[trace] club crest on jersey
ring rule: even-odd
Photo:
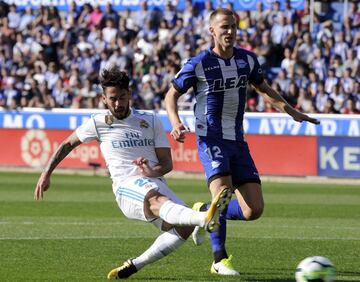
[[[240,60],[236,60],[236,64],[238,68],[245,68],[247,66],[247,62],[242,59],[238,59]]]
[[[114,116],[110,115],[106,115],[105,118],[105,123],[110,126],[114,123]]]
[[[142,119],[141,121],[140,119],[140,127],[143,128],[148,128],[149,126],[149,125],[146,121]]]

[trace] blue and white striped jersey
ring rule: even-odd
[[[263,83],[263,73],[255,54],[249,51],[234,47],[234,54],[232,58],[228,59],[223,59],[218,56],[210,49],[204,51],[188,60],[172,81],[175,88],[179,93],[185,93],[192,86],[195,93],[196,103],[194,111],[196,119],[195,130],[198,136],[205,136],[230,140],[243,140],[243,126],[242,126],[246,100],[246,90],[249,82],[256,85]]]

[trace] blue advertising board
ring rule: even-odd
[[[244,130],[245,134],[276,135],[305,136],[333,136],[360,137],[360,115],[312,115],[321,121],[320,126],[305,122],[301,123],[296,122],[286,114],[245,113]],[[16,111],[8,111],[0,110],[0,128],[9,128],[62,129],[73,130],[89,118],[92,114],[104,111],[105,110],[72,110],[58,109],[50,111],[44,110],[27,109],[20,112]],[[180,116],[183,122],[193,131],[195,127],[195,120],[192,112],[180,112]],[[166,131],[171,131],[171,125],[165,111],[159,111],[158,114]]]
[[[347,177],[360,178],[360,138],[332,137],[318,137],[318,176]]]

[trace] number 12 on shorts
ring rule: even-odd
[[[221,150],[219,146],[211,146],[213,147],[208,147],[205,149],[205,153],[208,155],[211,160],[217,159],[219,158],[223,158],[223,156]]]

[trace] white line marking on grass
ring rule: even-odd
[[[128,223],[120,220],[119,221],[107,222],[90,222],[84,221],[62,222],[57,222],[35,221],[21,221],[17,222],[9,221],[0,221],[0,225],[82,225],[86,226],[107,225],[127,225]],[[301,226],[301,230],[308,229],[316,229],[337,230],[360,230],[360,225],[359,227],[339,226],[327,226],[311,225],[309,226]],[[247,228],[254,229],[264,229],[262,228],[270,229],[274,229],[273,225],[263,224],[265,225],[248,225]],[[285,225],[277,225],[275,229],[299,229],[299,226]],[[144,225],[144,222],[132,222],[131,225]],[[230,224],[231,226],[236,227],[236,224]]]
[[[123,236],[76,236],[54,237],[22,237],[16,238],[6,237],[0,238],[0,241],[11,240],[15,241],[20,240],[18,241],[25,240],[88,240],[111,239],[120,239],[118,240],[127,239],[152,238],[156,238],[156,235],[128,236]],[[232,236],[228,236],[228,238],[256,239],[273,240],[312,240],[316,241],[321,240],[326,240],[333,241],[331,240],[340,241],[360,241],[360,238],[356,237],[342,238],[318,237],[313,238],[309,237],[280,237],[260,236],[256,237],[252,236],[250,237]]]
[[[15,238],[7,237],[1,238],[0,236],[0,241],[11,240],[15,241],[20,240],[18,241],[25,240],[89,240],[110,239],[117,239],[121,240],[123,239],[127,239],[152,238],[156,238],[156,235],[152,236],[146,236],[142,235],[144,236],[75,236],[55,237],[23,237]]]
[[[0,225],[33,225],[31,224],[38,225],[123,225],[127,223],[125,223],[120,221],[112,222],[40,222],[26,221],[22,222],[2,221],[0,221]]]
[[[255,236],[257,237],[251,236],[252,237],[234,236],[228,235],[227,238],[232,238],[251,239],[266,239],[264,240],[271,239],[276,240],[280,239],[285,240],[316,240],[314,241],[323,240],[329,240],[348,241],[360,241],[360,238],[358,237],[337,238],[325,237],[282,237],[272,236],[274,237],[268,236]]]

